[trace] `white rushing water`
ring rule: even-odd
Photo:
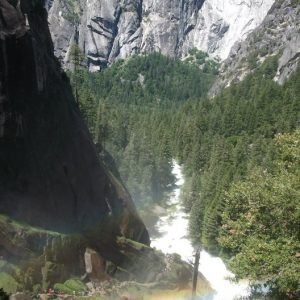
[[[181,255],[182,259],[189,262],[193,260],[193,256],[194,250],[188,238],[188,216],[184,211],[184,209],[180,201],[180,193],[184,180],[180,166],[174,161],[173,172],[176,178],[176,187],[171,195],[167,204],[170,208],[170,213],[160,218],[156,225],[156,230],[160,233],[160,237],[152,239],[151,246],[156,248],[167,254],[168,253],[176,253]],[[211,256],[210,254],[203,250],[200,257],[199,271],[203,274],[210,283],[211,286],[215,291],[214,295],[202,299],[221,300],[230,300],[249,295],[247,283],[243,282],[239,283],[234,283],[227,279],[235,276],[226,267],[224,263],[220,258]]]

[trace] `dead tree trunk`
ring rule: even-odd
[[[198,272],[200,257],[200,248],[197,248],[195,255],[195,259],[193,273],[193,278],[192,295],[192,299],[196,299],[197,283],[198,276]]]

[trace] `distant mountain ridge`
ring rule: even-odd
[[[125,58],[134,54],[158,52],[169,56],[184,57],[190,49],[195,48],[207,52],[214,57],[227,58],[230,50],[236,41],[244,40],[251,31],[261,23],[275,0],[233,0],[229,1],[219,0],[167,0],[163,1],[155,0],[100,0],[91,0],[87,1],[75,0],[48,0],[46,5],[49,10],[49,18],[50,28],[54,44],[56,56],[67,66],[69,53],[71,44],[76,40],[84,53],[90,70],[96,71],[120,58]],[[67,17],[71,10],[77,10],[76,22]]]
[[[263,63],[269,56],[278,55],[278,66],[277,73],[274,80],[281,84],[296,70],[300,60],[300,1],[296,0],[277,0],[269,11],[261,25],[257,27],[254,31],[250,33],[246,40],[235,44],[230,53],[228,59],[225,60],[221,66],[219,80],[216,81],[210,92],[211,95],[217,94],[223,88],[230,85],[231,83],[241,81],[250,73]]]

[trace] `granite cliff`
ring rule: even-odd
[[[222,64],[219,78],[211,89],[211,95],[215,95],[223,88],[230,85],[231,83],[240,81],[259,66],[270,56],[278,55],[278,66],[277,73],[274,80],[281,84],[295,71],[299,63],[300,57],[300,5],[299,1],[287,0],[277,0],[272,6],[262,23],[252,32],[248,36],[245,41],[236,43],[231,50],[229,56]]]
[[[0,263],[1,279],[9,283],[14,282],[23,283],[23,288],[38,283],[43,283],[45,287],[49,284],[65,280],[72,275],[84,275],[83,257],[86,248],[91,248],[116,266],[129,265],[126,255],[117,242],[117,237],[123,237],[149,245],[149,238],[146,228],[137,214],[130,196],[120,181],[98,161],[96,150],[73,97],[68,81],[53,53],[53,47],[47,21],[47,13],[43,6],[43,1],[34,1],[26,0],[16,1],[0,0]]]
[[[249,0],[245,1],[237,0],[226,1],[222,0],[179,0],[173,1],[143,0],[114,0],[110,1],[102,0],[56,0],[47,2],[46,6],[49,10],[49,20],[51,33],[53,38],[56,56],[68,67],[70,45],[76,40],[87,58],[87,63],[91,71],[98,70],[120,58],[124,58],[139,53],[149,53],[157,51],[170,56],[184,57],[190,49],[196,48],[207,52],[211,55],[223,59],[227,58],[229,52],[234,43],[239,40],[244,40],[250,32],[262,22],[274,0]]]

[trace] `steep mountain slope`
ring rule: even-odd
[[[186,55],[189,49],[196,48],[205,51],[214,56],[218,56],[225,59],[234,43],[238,40],[244,39],[250,31],[260,24],[274,1],[249,0],[245,1],[233,0],[228,3],[223,0],[178,0],[174,1],[138,0],[123,1],[119,0],[108,1],[104,0],[99,1],[93,0],[86,1],[74,0],[54,0],[53,5],[48,0],[50,27],[57,57],[63,62],[67,63],[70,46],[76,39],[87,58],[88,65],[91,70],[96,70],[114,61],[118,58],[125,58],[133,54],[142,52],[149,53],[156,51],[171,56],[181,57]]]
[[[215,94],[224,87],[241,80],[265,61],[268,56],[279,55],[279,63],[277,73],[274,79],[282,84],[287,77],[296,70],[300,57],[300,2],[291,0],[277,0],[272,7],[261,25],[252,32],[244,42],[237,43],[232,49],[228,58],[222,65],[219,78],[212,89],[211,94]]]
[[[129,196],[119,183],[114,183],[108,172],[98,163],[96,153],[86,128],[74,101],[65,75],[60,73],[58,65],[52,54],[52,46],[46,20],[46,15],[42,8],[37,7],[42,14],[40,18],[26,0],[21,3],[22,13],[18,10],[13,10],[12,6],[3,0],[2,10],[3,18],[1,25],[1,121],[1,212],[9,215],[50,229],[71,230],[86,227],[98,221],[109,214],[111,208],[113,213],[122,213],[123,201],[133,215],[134,209]],[[22,14],[26,14],[25,19]]]
[[[116,241],[117,236],[123,236],[145,243],[149,243],[148,233],[136,212],[131,199],[123,185],[107,170],[98,161],[96,151],[73,98],[67,77],[62,73],[53,53],[53,48],[47,22],[47,14],[43,7],[42,2],[23,0],[16,7],[11,1],[1,0],[0,5],[0,250],[1,264],[0,273],[2,272],[3,260],[12,264],[20,264],[26,269],[20,276],[34,284],[37,277],[50,282],[58,279],[67,278],[72,274],[82,275],[83,254],[87,246],[99,251],[102,256],[118,265],[124,263],[124,257]],[[27,279],[26,268],[31,270]]]

